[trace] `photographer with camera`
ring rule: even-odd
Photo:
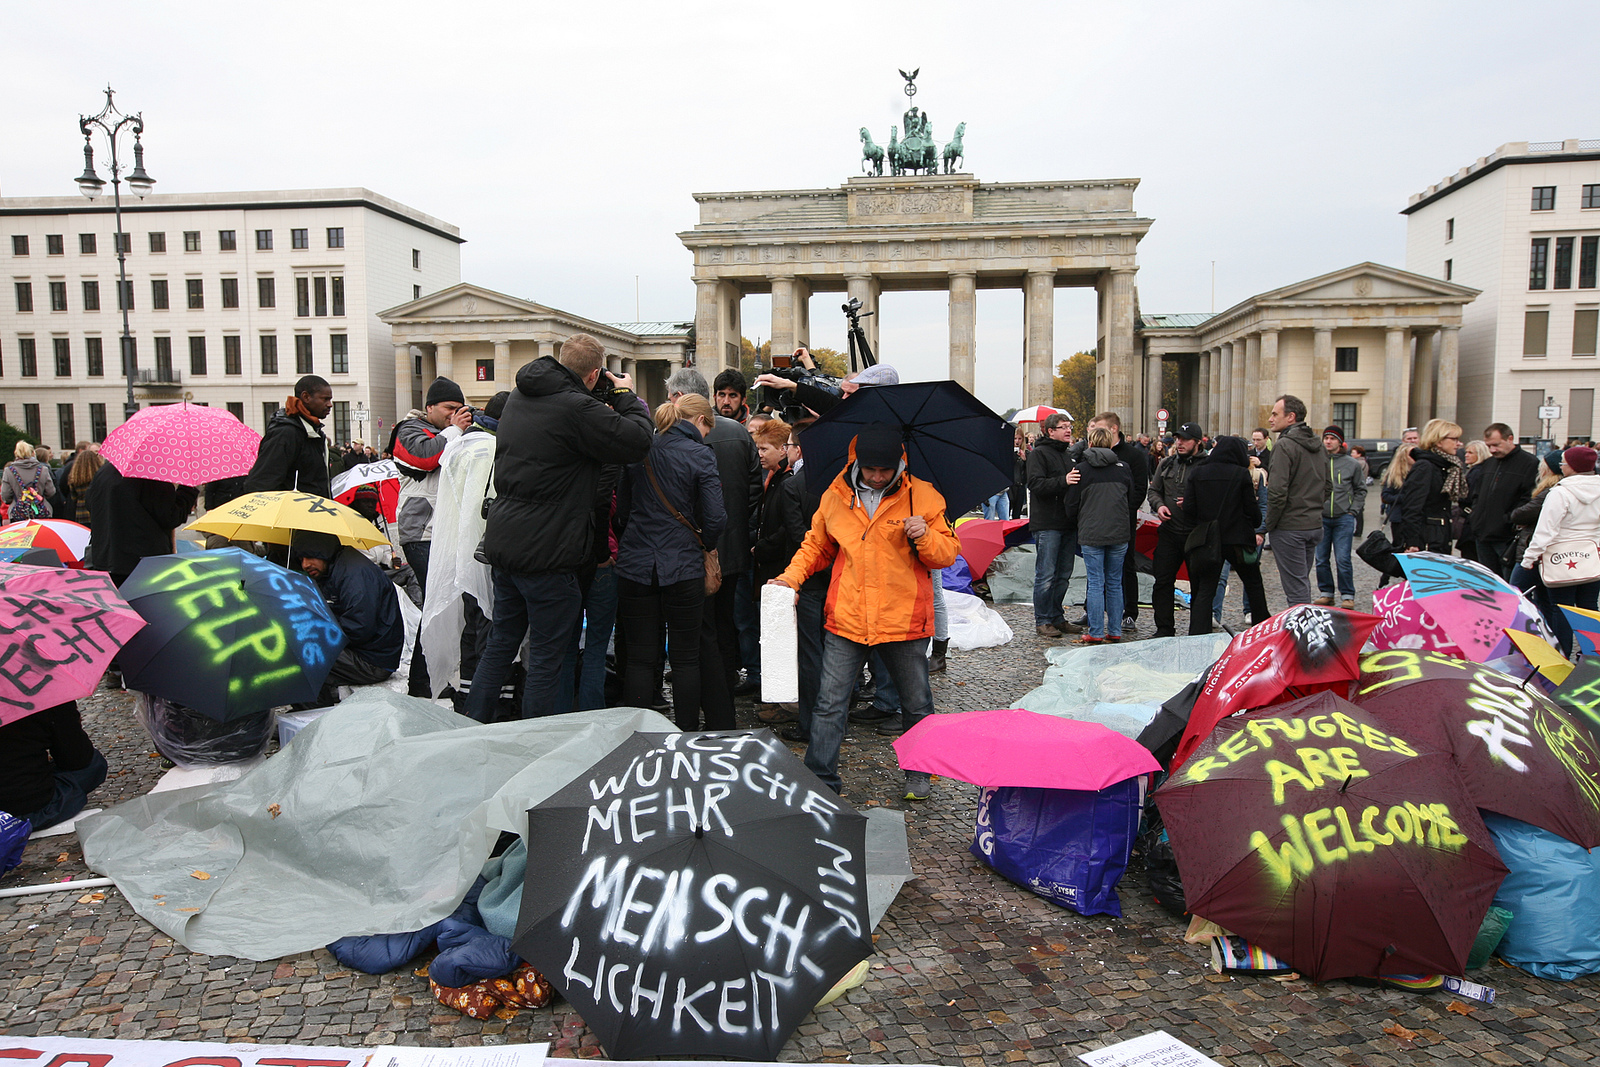
[[[758,387],[755,404],[759,407],[770,407],[790,423],[806,417],[805,409],[818,416],[826,413],[859,388],[865,386],[894,385],[899,383],[898,372],[887,364],[874,364],[841,380],[820,373],[809,351],[803,347],[795,350],[792,358],[800,367],[779,368],[759,376],[754,384]]]
[[[491,634],[475,672],[466,705],[467,715],[487,723],[525,634],[530,636],[522,714],[525,719],[553,714],[556,677],[583,607],[578,572],[599,562],[596,548],[597,512],[610,495],[601,491],[604,466],[641,461],[652,446],[653,422],[632,388],[632,377],[605,371],[603,346],[591,336],[579,333],[562,344],[559,357],[542,356],[521,368],[498,425],[494,470],[496,496],[488,511],[483,549],[493,570],[494,599]]]
[[[457,382],[440,376],[428,387],[422,411],[413,410],[397,424],[391,436],[390,449],[402,477],[397,512],[398,543],[425,595],[426,591],[434,512],[437,499],[440,463],[447,444],[472,428],[473,415]],[[413,653],[407,692],[413,696],[432,698],[419,634]]]

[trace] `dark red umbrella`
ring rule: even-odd
[[[1007,520],[965,519],[955,527],[960,546],[960,554],[966,559],[969,571],[974,581],[982,578],[995,557],[1007,548],[1027,541],[1029,521],[1025,519]]]
[[[1588,849],[1600,845],[1600,753],[1590,732],[1544,693],[1538,683],[1517,679],[1485,666],[1427,651],[1391,649],[1365,655],[1360,677],[1352,689],[1352,699],[1391,730],[1452,755],[1476,806],[1550,830]]]
[[[1155,795],[1177,860],[1190,910],[1277,956],[1314,980],[1393,974],[1462,974],[1472,944],[1506,870],[1450,757],[1397,735],[1369,713],[1327,691],[1228,720]]]
[[[1173,760],[1173,768],[1181,766],[1224,717],[1233,713],[1327,690],[1342,691],[1358,674],[1361,648],[1380,621],[1380,617],[1313,605],[1296,605],[1236,635],[1218,659],[1197,698]]]

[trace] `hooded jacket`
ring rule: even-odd
[[[399,591],[384,571],[358,549],[343,545],[326,546],[297,540],[296,546],[302,555],[328,561],[329,570],[325,577],[317,581],[318,588],[346,637],[348,649],[377,667],[393,670],[399,666],[405,635],[405,628],[398,601]]]
[[[1264,525],[1266,531],[1282,530],[1287,531],[1320,530],[1323,511],[1328,492],[1329,474],[1325,451],[1320,436],[1315,435],[1307,424],[1296,422],[1283,431],[1271,453],[1271,466],[1268,483],[1268,512]]]
[[[1071,528],[1064,511],[1068,487],[1066,477],[1073,465],[1068,456],[1070,445],[1045,436],[1028,454],[1026,461],[1026,482],[1030,495],[1030,527],[1035,530],[1063,530]]]
[[[1067,488],[1063,508],[1066,523],[1077,530],[1077,542],[1082,545],[1105,546],[1129,542],[1128,501],[1135,493],[1131,471],[1110,448],[1092,447],[1085,449],[1076,467],[1081,475],[1079,482]]]
[[[627,522],[618,546],[615,575],[645,585],[666,586],[705,576],[705,550],[717,545],[726,521],[722,489],[713,452],[694,424],[681,420],[654,439],[646,459],[663,493],[676,511],[700,530],[700,539],[671,513],[655,490],[643,462],[628,467],[619,490],[618,509]]]
[[[1364,510],[1367,491],[1365,468],[1346,452],[1328,456],[1329,488],[1323,516],[1330,518],[1361,514]]]
[[[326,497],[331,496],[331,475],[328,456],[329,446],[321,424],[280,409],[270,418],[259,446],[256,460],[244,481],[243,493],[296,490]]]
[[[1533,535],[1522,557],[1522,566],[1532,570],[1544,552],[1554,542],[1579,538],[1600,540],[1600,478],[1592,474],[1574,474],[1566,477],[1545,492],[1545,500]]]
[[[858,471],[853,440],[847,467],[825,488],[804,541],[780,578],[790,587],[798,590],[809,576],[834,564],[825,605],[825,628],[845,639],[867,645],[922,639],[933,635],[933,587],[929,570],[951,566],[959,553],[959,543],[945,516],[945,499],[932,485],[905,472],[902,449],[901,472],[872,504],[870,492],[858,492],[855,480]],[[914,543],[904,534],[904,522],[914,513],[926,520],[927,532]]]
[[[521,574],[575,570],[591,560],[595,543],[596,502],[604,465],[638,462],[650,451],[654,428],[642,404],[631,390],[616,390],[609,405],[596,398],[577,375],[549,355],[523,366],[498,425],[494,477],[497,495],[488,513],[484,548],[490,565]]]
[[[1248,464],[1248,455],[1240,438],[1225,436],[1220,438],[1208,457],[1191,472],[1182,511],[1193,527],[1212,520],[1218,523],[1219,544],[1254,548],[1257,528],[1261,520],[1260,505]]]

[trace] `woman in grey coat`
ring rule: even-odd
[[[36,459],[34,446],[24,440],[19,440],[14,447],[14,461],[6,465],[0,477],[0,500],[10,508],[21,498],[25,490],[36,489],[40,497],[41,513],[28,518],[46,518],[54,514],[48,501],[57,493],[50,468]]]
[[[1090,430],[1083,456],[1074,468],[1080,477],[1068,487],[1064,508],[1069,528],[1075,525],[1087,575],[1087,609],[1089,633],[1078,638],[1079,643],[1088,644],[1121,641],[1123,608],[1122,581],[1124,559],[1129,545],[1129,503],[1135,493],[1130,468],[1111,451],[1117,442],[1116,431],[1098,426]]]

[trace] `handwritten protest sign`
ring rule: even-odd
[[[638,734],[529,814],[529,871],[515,943],[518,953],[541,968],[596,1032],[609,1055],[711,1054],[756,1059],[775,1056],[792,1030],[839,978],[871,952],[864,861],[866,820],[816,779],[768,730],[745,733]]]

